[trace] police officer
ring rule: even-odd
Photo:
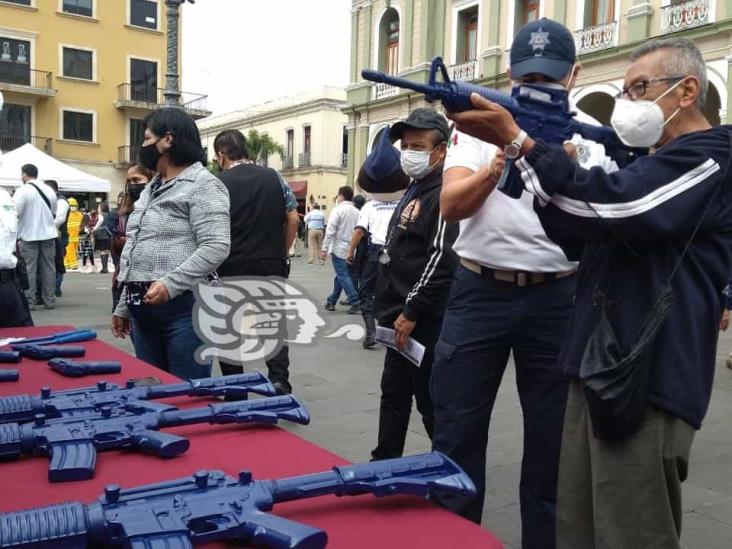
[[[266,276],[289,277],[289,261],[288,252],[296,238],[299,219],[296,200],[290,188],[276,171],[270,168],[256,165],[249,161],[246,140],[243,134],[237,130],[225,130],[217,135],[214,141],[214,148],[220,169],[219,177],[229,191],[231,214],[231,254],[217,270],[220,276]],[[287,345],[283,345],[276,355],[267,360],[269,377],[279,394],[290,393],[292,388],[289,382],[289,351]],[[227,375],[243,372],[242,366],[220,362],[222,372]]]
[[[34,326],[32,320],[26,299],[20,289],[16,268],[18,260],[15,254],[18,222],[16,209],[9,193],[0,186],[0,312],[0,327],[4,328],[9,327]]]
[[[431,109],[421,108],[413,111],[405,121],[395,124],[390,132],[393,138],[401,140],[401,165],[404,172],[412,180],[390,219],[385,243],[379,258],[380,265],[376,289],[375,310],[379,325],[394,329],[397,348],[404,349],[410,337],[426,347],[420,367],[416,366],[398,351],[387,348],[382,375],[378,443],[372,454],[373,459],[395,458],[402,455],[414,397],[428,436],[433,437],[433,414],[429,391],[429,382],[434,346],[437,340],[452,277],[457,260],[451,248],[458,231],[457,224],[447,224],[439,212],[439,199],[442,182],[442,171],[449,131],[445,117]]]
[[[357,179],[358,185],[372,197],[362,208],[352,237],[347,259],[350,264],[354,261],[354,254],[360,262],[359,277],[359,303],[366,330],[362,344],[365,349],[376,346],[375,333],[374,298],[379,264],[378,260],[386,240],[389,222],[409,182],[408,178],[401,169],[399,151],[391,142],[389,129],[383,132],[374,150],[369,154],[359,172]]]
[[[504,165],[498,148],[456,130],[448,151],[441,200],[441,211],[447,221],[460,221],[460,234],[454,248],[460,259],[440,338],[435,351],[431,388],[435,409],[434,449],[445,453],[457,461],[474,480],[480,495],[472,500],[436,495],[441,504],[480,524],[485,490],[486,451],[492,408],[511,352],[516,366],[516,382],[523,413],[524,443],[520,487],[523,548],[554,548],[557,471],[568,382],[557,363],[562,335],[571,309],[577,263],[568,260],[561,248],[548,238],[533,208],[532,196],[524,192],[519,200],[493,190]],[[546,18],[525,25],[515,37],[510,54],[510,77],[518,84],[527,83],[560,90],[572,88],[579,70],[573,36],[564,26]],[[609,171],[617,168],[605,155],[604,147],[574,136],[579,162],[583,167],[602,165]],[[582,122],[598,124],[580,111],[576,118]]]

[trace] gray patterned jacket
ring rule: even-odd
[[[121,255],[118,283],[161,281],[166,287],[171,299],[191,289],[200,280],[214,271],[228,256],[230,248],[230,210],[228,189],[198,161],[184,170],[175,178],[162,184],[158,175],[146,186],[129,217],[126,230],[127,240]],[[123,317],[129,317],[124,292],[114,314]]]

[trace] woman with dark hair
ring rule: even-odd
[[[134,205],[145,187],[153,177],[153,172],[138,162],[130,166],[127,171],[126,176],[125,191],[121,193],[120,207],[115,211],[110,212],[109,221],[107,225],[112,234],[111,243],[111,252],[114,268],[112,283],[113,313],[116,308],[121,294],[121,288],[117,280],[121,255],[126,241],[126,231],[128,216],[134,210]]]
[[[128,219],[126,231],[127,240],[121,255],[118,281],[123,289],[112,319],[112,330],[116,338],[134,332],[133,342],[137,357],[184,379],[210,376],[211,364],[199,364],[194,357],[195,351],[202,343],[193,328],[192,311],[194,303],[193,288],[213,273],[228,256],[230,247],[229,195],[225,186],[202,165],[203,153],[199,132],[192,118],[180,108],[163,108],[155,111],[145,119],[145,139],[139,151],[140,163],[157,174],[143,190]]]

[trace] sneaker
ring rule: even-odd
[[[335,304],[327,302],[325,305],[325,310],[328,311],[335,311]]]
[[[45,309],[50,310],[54,309],[55,307],[55,303],[51,302],[47,303],[44,303],[44,305]]]
[[[347,311],[348,314],[360,314],[360,308],[358,304],[355,304],[351,306]]]
[[[338,304],[345,306],[350,306],[350,302],[347,300],[342,300],[338,302],[340,303]]]
[[[308,264],[312,265],[313,263],[314,265],[314,261],[308,261]]]

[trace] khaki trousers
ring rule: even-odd
[[[308,260],[310,263],[319,261],[319,256],[324,234],[324,229],[308,229]]]
[[[679,541],[682,519],[681,484],[687,477],[689,455],[695,429],[681,419],[649,404],[643,423],[638,431],[626,439],[616,442],[601,441],[594,437],[581,382],[576,379],[571,382],[566,410],[558,479],[557,549],[676,549],[680,547]]]

